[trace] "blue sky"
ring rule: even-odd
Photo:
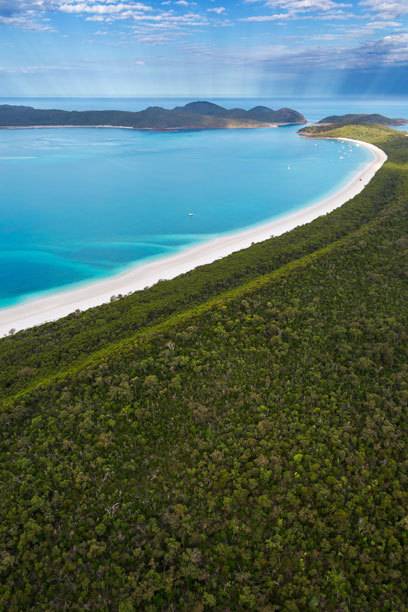
[[[0,0],[0,91],[2,96],[166,96],[175,95],[198,96],[313,96],[346,94],[361,95],[408,95],[408,0],[194,0]]]

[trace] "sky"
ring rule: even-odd
[[[0,0],[0,96],[205,96],[262,97],[355,95],[362,96],[408,96],[408,0],[52,0]]]

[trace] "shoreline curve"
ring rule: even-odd
[[[16,332],[59,319],[72,313],[78,309],[82,311],[109,302],[112,296],[120,294],[125,295],[152,286],[160,280],[169,280],[200,266],[211,263],[226,256],[272,237],[281,235],[297,227],[308,223],[321,216],[331,212],[359,194],[372,179],[388,158],[380,148],[366,142],[347,138],[337,138],[336,140],[354,142],[369,149],[374,157],[346,183],[337,191],[304,208],[249,228],[226,234],[183,250],[176,254],[146,263],[136,264],[121,273],[97,281],[93,281],[73,288],[61,289],[42,297],[30,298],[17,305],[0,309],[0,337],[7,335],[12,329]]]

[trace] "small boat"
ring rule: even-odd
[[[188,215],[189,216],[194,216],[194,213],[193,212],[189,212]]]

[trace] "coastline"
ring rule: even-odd
[[[11,329],[19,331],[61,318],[77,310],[85,310],[109,302],[112,296],[120,294],[125,295],[150,286],[161,280],[168,280],[202,265],[211,263],[232,253],[249,247],[252,243],[261,242],[273,236],[278,236],[307,223],[334,210],[359,194],[372,179],[388,158],[380,148],[362,141],[340,137],[339,141],[351,141],[367,148],[373,153],[374,157],[345,184],[333,194],[329,195],[306,207],[250,228],[224,235],[184,250],[176,254],[146,263],[136,264],[123,272],[102,280],[91,281],[85,285],[58,290],[43,297],[33,298],[11,307],[0,309],[0,337],[8,334]]]
[[[165,132],[190,131],[216,130],[227,129],[269,129],[294,125],[295,126],[305,124],[297,123],[259,123],[259,125],[235,125],[216,127],[218,126],[208,127],[202,126],[198,127],[190,126],[162,128],[158,127],[140,127],[116,125],[43,125],[1,126],[0,124],[0,129],[5,130],[47,129],[124,129],[136,131]]]

